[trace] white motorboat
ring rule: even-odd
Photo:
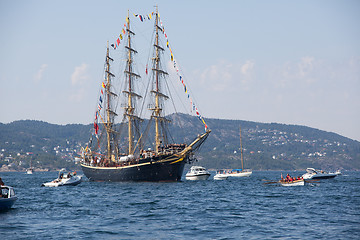
[[[213,179],[216,180],[225,180],[229,177],[227,175],[221,174],[216,174]]]
[[[32,166],[32,162],[30,159],[30,168],[29,168],[26,170],[26,174],[33,174],[34,168]]]
[[[327,179],[336,177],[338,175],[335,173],[328,173],[324,171],[320,170],[316,170],[313,168],[307,168],[306,171],[308,172],[302,175],[303,179]]]
[[[10,209],[17,199],[17,197],[12,187],[4,185],[1,185],[0,188],[0,211]],[[0,179],[1,181],[1,177]]]
[[[49,187],[67,186],[70,185],[74,186],[80,184],[82,179],[82,176],[77,175],[76,172],[70,173],[72,172],[68,172],[64,169],[63,169],[59,171],[59,177],[54,180],[50,182],[44,183],[43,182],[42,186]]]
[[[213,179],[216,180],[226,180],[228,177],[228,175],[225,170],[218,170],[216,173],[216,174]]]
[[[192,166],[188,172],[186,174],[186,180],[207,180],[211,174],[203,167],[199,166]]]

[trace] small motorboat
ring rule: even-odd
[[[192,166],[188,172],[186,174],[186,180],[207,180],[210,176],[211,175],[204,167],[198,166]]]
[[[216,174],[213,179],[216,180],[226,180],[228,177],[228,173],[227,175],[226,170],[218,170],[216,173]]]
[[[307,167],[306,172],[308,172],[302,175],[303,179],[327,179],[336,177],[338,175],[335,173],[328,173],[324,171],[320,170],[316,170],[313,168],[308,168]]]
[[[1,185],[0,188],[0,211],[6,210],[11,208],[17,199],[17,196],[16,196],[13,188],[9,186],[3,185]]]
[[[40,186],[50,187],[67,186],[69,185],[74,186],[80,184],[82,179],[82,176],[77,175],[76,172],[76,171],[72,173],[71,172],[67,172],[65,169],[61,169],[59,172],[59,177],[54,180],[50,182],[44,183]]]
[[[32,162],[30,159],[30,168],[29,168],[26,170],[26,174],[33,174],[34,168],[32,166]]]
[[[288,181],[284,180],[280,180],[279,182],[281,186],[304,186],[305,182],[304,179],[298,179],[296,180]]]
[[[29,168],[28,170],[27,168],[26,174],[33,174],[33,168]]]

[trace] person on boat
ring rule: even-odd
[[[293,176],[292,178],[289,174],[289,182],[292,182],[293,180]]]
[[[287,182],[291,181],[291,178],[289,174],[287,174],[286,179]]]
[[[0,186],[4,186],[5,185],[1,178],[0,179]]]
[[[284,180],[282,173],[281,174],[281,181],[285,181]]]
[[[8,198],[8,193],[5,192],[4,195],[1,188],[0,189],[0,198]]]

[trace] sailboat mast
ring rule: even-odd
[[[107,45],[106,64],[106,91],[107,97],[106,116],[106,122],[105,124],[107,136],[107,156],[109,160],[109,163],[111,160],[111,155],[112,151],[111,142],[111,132],[112,126],[110,114],[110,73],[110,64],[109,60],[111,59],[109,55],[109,43],[107,40]]]
[[[128,154],[130,155],[134,153],[134,122],[139,119],[135,114],[135,102],[134,97],[142,97],[134,92],[134,78],[140,78],[140,75],[133,72],[133,55],[138,52],[132,48],[131,42],[131,38],[136,34],[130,30],[130,25],[129,10],[128,15],[126,20],[127,24],[126,30],[128,35],[127,36],[127,45],[124,46],[127,51],[127,64],[124,71],[126,78],[127,84],[126,89],[123,93],[127,94],[127,105],[124,107],[125,111],[125,116],[128,121]]]
[[[128,93],[129,91],[128,98],[128,104],[127,108],[128,118],[128,138],[129,144],[128,155],[132,154],[133,150],[133,132],[132,117],[134,110],[132,106],[132,94],[131,96],[132,88],[132,83],[131,74],[128,74]],[[128,72],[131,73],[132,71],[132,64],[131,45],[131,34],[128,34]],[[127,25],[127,29],[130,30],[130,24],[129,11],[128,9]]]
[[[241,129],[241,125],[240,128],[240,144],[241,156],[241,160],[242,170],[244,170],[243,161],[243,153],[242,142]]]
[[[159,125],[160,118],[160,114],[162,109],[160,108],[159,99],[159,71],[155,71],[156,87],[155,92],[156,90],[155,101],[155,112],[154,110],[155,116],[155,145],[156,143],[155,151],[158,152],[159,147],[161,143],[160,142],[160,123]],[[156,37],[155,42],[156,46],[159,46],[159,33],[158,20],[159,22],[158,13],[158,7],[156,7],[156,21],[155,19]],[[160,59],[159,55],[159,51],[158,47],[156,47],[155,68],[157,70],[159,70]]]

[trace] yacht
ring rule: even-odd
[[[211,175],[204,167],[198,166],[192,166],[188,172],[186,174],[186,180],[207,180],[210,176]]]
[[[329,173],[322,170],[316,170],[313,168],[308,168],[307,167],[306,172],[308,172],[302,175],[303,179],[307,180],[308,179],[327,179],[336,177],[338,175],[335,173]]]

